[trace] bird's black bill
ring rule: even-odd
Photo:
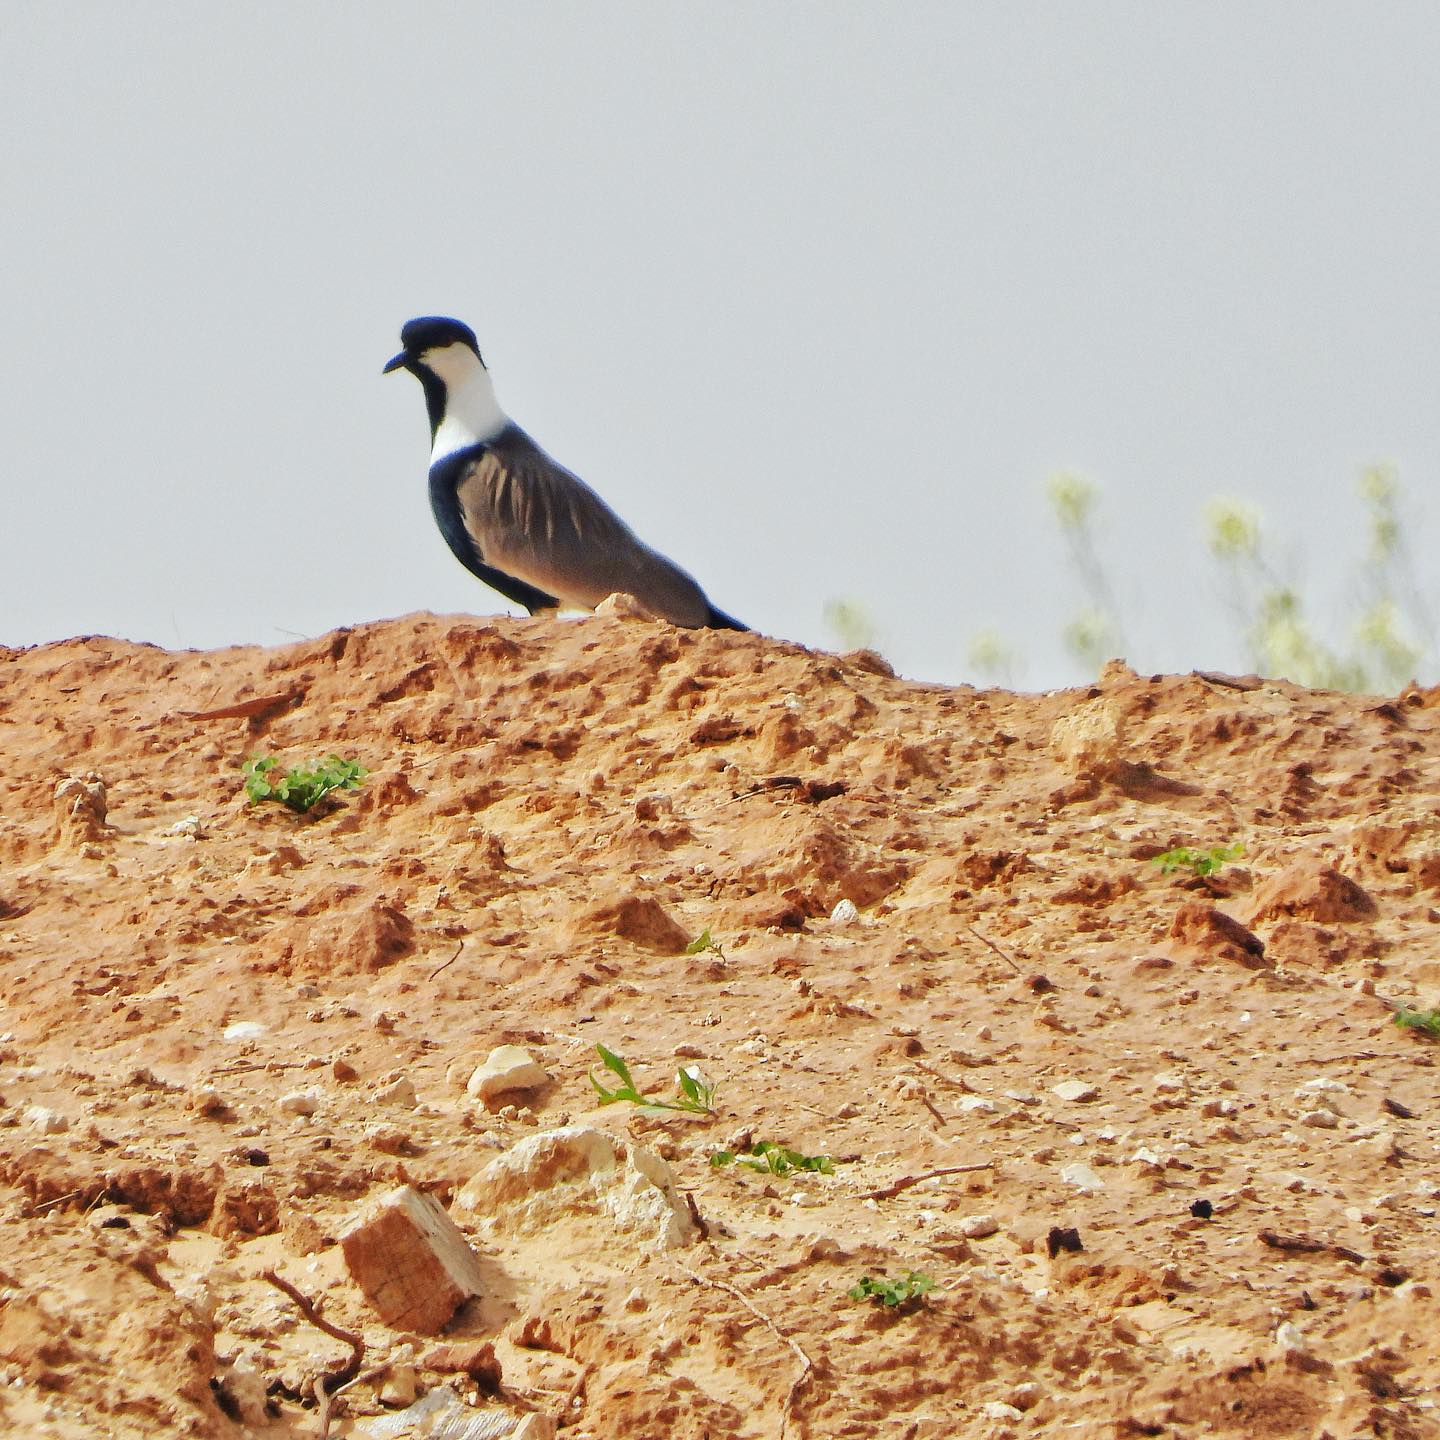
[[[398,369],[403,368],[409,364],[411,357],[408,352],[401,352],[386,363],[382,370],[382,374],[390,373]]]

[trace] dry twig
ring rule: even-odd
[[[317,1375],[312,1386],[318,1409],[317,1440],[328,1440],[331,1404],[335,1393],[358,1375],[362,1366],[365,1346],[362,1337],[333,1324],[322,1317],[311,1300],[272,1269],[266,1269],[261,1277],[287,1295],[310,1323],[327,1335],[348,1344],[351,1350],[350,1358],[338,1369]]]
[[[987,1161],[963,1165],[942,1167],[902,1178],[886,1186],[862,1193],[858,1198],[863,1199],[883,1199],[890,1198],[926,1180],[950,1175],[975,1172],[993,1168],[995,1161]]]
[[[696,1283],[725,1291],[736,1299],[778,1339],[790,1349],[800,1363],[800,1370],[792,1384],[782,1405],[779,1440],[784,1440],[789,1421],[792,1417],[794,1405],[801,1391],[810,1381],[814,1372],[813,1361],[799,1343],[780,1329],[777,1324],[766,1315],[737,1287],[725,1281],[709,1278],[677,1262],[678,1267]]]
[[[974,926],[967,924],[966,929],[1013,969],[1017,975],[1024,974],[1020,966],[1003,950]]]
[[[450,966],[460,955],[463,950],[464,941],[462,940],[457,947],[455,953],[427,976],[427,983],[433,981],[442,971]]]

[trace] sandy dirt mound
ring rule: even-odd
[[[1392,1025],[1389,1004],[1440,1004],[1440,694],[1421,690],[1383,702],[1225,677],[1142,677],[1114,664],[1095,688],[1035,697],[904,683],[871,654],[836,657],[765,639],[606,616],[566,623],[412,616],[279,648],[179,654],[99,638],[0,654],[0,1237],[0,1434],[282,1438],[318,1434],[315,1378],[346,1365],[352,1343],[312,1324],[270,1270],[357,1344],[359,1380],[333,1400],[332,1435],[402,1435],[389,1413],[450,1386],[479,1435],[638,1437],[1373,1436],[1440,1436],[1440,1321],[1433,1292],[1440,1181],[1433,1040]],[[406,1183],[437,1197],[475,1250],[484,1287],[436,1337],[389,1330],[351,1278],[338,1239],[375,1198]],[[304,816],[245,801],[239,767],[256,753],[296,764],[333,753],[362,762],[366,783]],[[564,1127],[580,1127],[597,1171],[510,1201],[478,1174],[512,1150],[516,1176]],[[682,1065],[719,1085],[713,1117],[600,1103],[598,1043],[624,1056],[645,1092],[673,1098]],[[521,1046],[545,1075],[505,1104],[471,1097],[469,1077],[498,1046]],[[710,1160],[765,1140],[834,1159],[830,1171],[772,1174]],[[896,1308],[848,1297],[857,1282],[917,1273],[934,1288]],[[1244,855],[1206,875],[1151,863],[1169,849],[1242,844]],[[665,1244],[623,1207],[664,1198]]]

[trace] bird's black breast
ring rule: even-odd
[[[481,547],[466,525],[458,493],[458,487],[470,469],[491,447],[488,441],[458,451],[434,463],[429,470],[429,488],[432,511],[442,535],[453,554],[471,573],[532,614],[542,610],[558,608],[559,600],[544,591],[487,564]]]

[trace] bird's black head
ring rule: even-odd
[[[401,331],[402,351],[384,366],[384,374],[403,367],[416,373],[425,352],[459,344],[469,348],[483,364],[474,332],[462,322],[449,317],[427,316],[413,319],[404,324]]]

